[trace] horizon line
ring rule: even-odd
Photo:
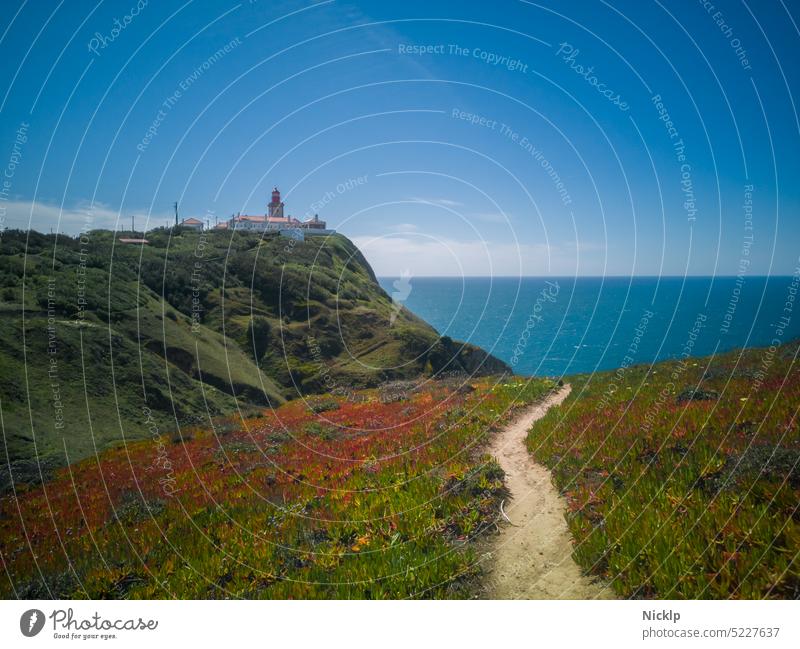
[[[534,279],[632,279],[636,278],[647,279],[738,279],[739,275],[734,274],[730,275],[704,275],[700,274],[680,275],[644,275],[634,274],[630,275],[616,274],[606,275],[412,275],[408,279]],[[744,279],[793,278],[794,274],[750,274]],[[397,279],[403,277],[400,275],[375,275],[379,279]]]

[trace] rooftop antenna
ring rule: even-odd
[[[135,224],[134,220],[135,218],[133,214],[131,216],[131,230],[134,235],[135,233]]]
[[[175,225],[177,228],[178,224],[178,203],[176,200],[173,205],[174,206],[175,216]]]

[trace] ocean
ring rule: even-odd
[[[684,355],[701,356],[741,347],[768,346],[776,340],[785,342],[800,336],[800,305],[793,304],[798,283],[791,277],[724,277],[490,278],[478,277],[456,278],[411,277],[394,283],[399,278],[379,278],[382,287],[444,336],[476,344],[513,366],[517,374],[551,376],[606,370],[636,363],[648,363]]]

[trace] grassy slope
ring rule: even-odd
[[[404,309],[390,328],[392,304],[359,251],[345,237],[313,238],[295,245],[282,238],[263,239],[253,235],[161,231],[148,234],[150,245],[143,248],[119,244],[110,232],[90,232],[84,258],[79,240],[33,233],[5,232],[0,243],[0,291],[2,295],[0,339],[0,395],[6,448],[17,480],[34,479],[41,468],[76,460],[121,439],[136,439],[150,434],[148,428],[162,432],[255,405],[278,404],[296,395],[376,385],[382,381],[451,369],[474,369],[484,361],[487,371],[504,371],[504,365],[470,346],[462,348],[447,339],[440,340],[433,329]],[[77,325],[80,268],[86,268],[86,307],[83,322]],[[53,317],[55,354],[48,354],[48,315]],[[56,427],[55,396],[64,406],[63,428]],[[200,310],[200,326],[192,330],[193,298]],[[51,359],[56,361],[55,381],[48,377]]]
[[[576,539],[575,557],[586,570],[609,579],[618,594],[630,597],[689,598],[800,598],[800,434],[796,417],[800,396],[800,371],[796,359],[798,344],[780,346],[775,354],[760,348],[720,356],[667,362],[571,379],[573,390],[569,399],[533,427],[527,442],[536,459],[552,469],[556,485],[565,493],[570,504],[569,525]]]
[[[61,238],[53,260],[53,238],[35,235],[26,255],[24,237],[5,232],[0,265],[3,286],[2,327],[0,334],[0,375],[16,379],[4,382],[0,390],[6,447],[17,479],[31,479],[40,468],[25,458],[37,457],[45,468],[80,458],[121,439],[147,435],[146,407],[151,409],[160,431],[231,411],[237,406],[233,394],[262,401],[283,402],[280,389],[265,376],[263,390],[254,364],[237,345],[227,345],[222,335],[203,327],[193,335],[190,320],[139,278],[135,270],[138,250],[118,247],[111,264],[110,236],[98,233],[86,268],[86,315],[81,323],[77,318],[79,253],[74,241]],[[63,407],[63,427],[57,427],[56,396]],[[201,369],[205,383],[198,380]],[[23,286],[25,306],[23,321]]]
[[[498,383],[484,378],[465,386],[453,380],[356,392],[349,399],[325,397],[306,403],[296,400],[253,420],[218,422],[213,429],[184,430],[184,441],[164,439],[136,442],[58,471],[52,481],[0,500],[0,555],[8,578],[0,581],[0,597],[14,597],[352,598],[464,597],[478,568],[470,540],[494,524],[504,491],[500,466],[480,452],[488,433],[511,417],[516,407],[541,398],[554,387],[551,381],[511,379]]]

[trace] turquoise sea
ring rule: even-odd
[[[797,281],[790,277],[737,277],[535,278],[439,278],[413,277],[403,280],[380,278],[380,283],[390,296],[394,294],[405,306],[434,326],[441,335],[477,344],[513,366],[519,374],[555,376],[599,370],[678,357],[687,352],[696,357],[741,347],[768,346],[775,340],[787,341],[800,336],[800,306],[794,303]]]

